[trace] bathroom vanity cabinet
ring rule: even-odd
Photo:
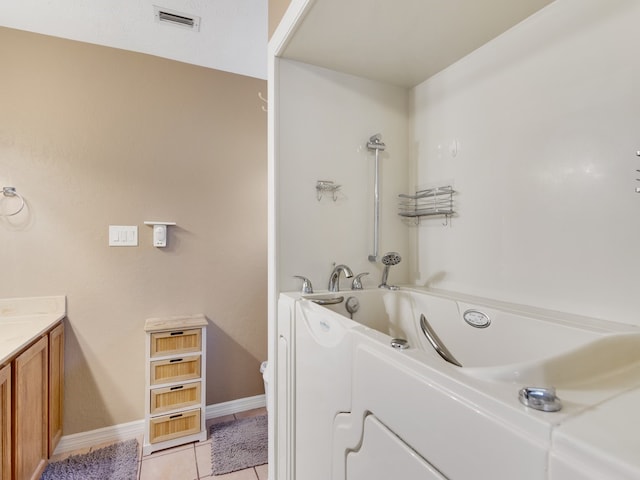
[[[9,359],[0,370],[0,444],[2,448],[2,454],[0,458],[0,480],[13,479],[17,480],[39,478],[62,435],[62,421],[64,365],[64,324],[60,320],[55,326],[35,338],[31,343]]]
[[[64,320],[66,316],[66,298],[61,296],[0,299],[0,480],[18,480],[39,478],[62,435],[63,411],[64,363]]]
[[[206,440],[207,436],[205,422],[206,390],[205,386],[206,370],[206,318],[202,315],[191,315],[148,319],[144,325],[147,333],[146,350],[146,391],[144,456],[154,451],[194,441]]]

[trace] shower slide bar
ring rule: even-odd
[[[380,228],[379,221],[380,214],[379,213],[380,204],[379,193],[379,152],[385,150],[386,146],[381,139],[381,134],[378,133],[370,137],[369,141],[367,143],[367,148],[371,151],[375,151],[375,161],[374,192],[374,232],[373,253],[367,257],[370,262],[377,262],[379,251],[379,232]]]

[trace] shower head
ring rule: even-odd
[[[384,288],[393,290],[398,288],[394,286],[387,285],[387,281],[390,267],[398,264],[401,260],[401,256],[396,252],[387,252],[381,259],[382,264],[385,265],[382,276],[381,285],[380,283],[379,288]]]
[[[401,261],[401,256],[396,252],[389,252],[382,257],[381,262],[386,266],[391,266],[399,264]]]
[[[370,138],[367,144],[367,148],[371,150],[384,150],[386,146],[382,141],[381,138],[381,134],[379,133],[370,137]]]

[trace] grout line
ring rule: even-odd
[[[196,480],[199,480],[200,478],[200,473],[199,471],[197,457],[195,443],[193,445],[193,456],[195,464],[196,474]]]

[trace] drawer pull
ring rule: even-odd
[[[176,359],[172,359],[171,358],[170,363],[182,362],[183,360],[183,358],[178,358]]]
[[[184,386],[180,385],[182,386],[175,386],[170,388],[170,390],[178,390],[184,388]]]
[[[177,415],[173,415],[169,417],[169,419],[173,419],[180,418],[184,415],[181,414],[175,414]]]
[[[173,336],[182,335],[185,333],[182,331],[174,331],[176,332],[171,332],[170,335]]]

